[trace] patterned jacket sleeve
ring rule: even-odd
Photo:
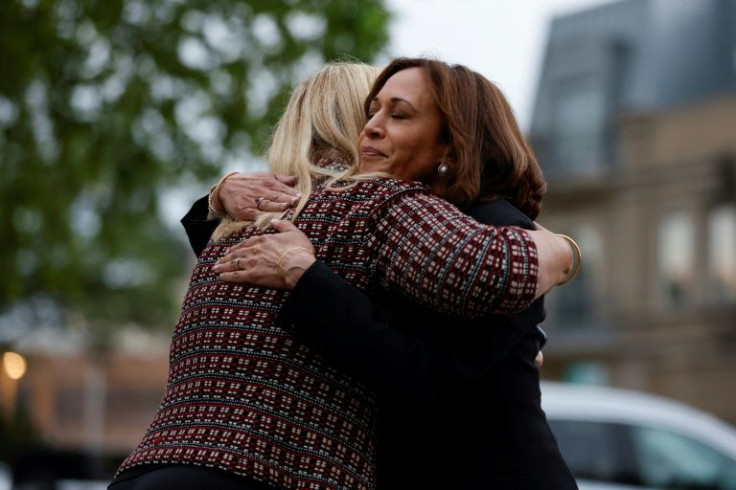
[[[419,303],[444,313],[469,318],[479,317],[487,313],[506,313],[520,311],[529,306],[535,295],[538,272],[538,261],[536,245],[528,234],[520,229],[482,225],[462,213],[452,205],[428,193],[407,191],[398,195],[384,205],[373,217],[371,237],[368,244],[378,280],[385,289],[400,291]]]

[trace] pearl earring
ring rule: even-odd
[[[449,165],[443,162],[442,164],[441,162],[437,168],[437,172],[440,176],[444,177],[448,174],[450,169]]]

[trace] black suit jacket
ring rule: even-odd
[[[287,328],[296,328],[305,339],[313,343],[340,368],[373,387],[380,394],[382,406],[379,433],[379,489],[429,488],[570,490],[578,487],[560,454],[541,407],[538,370],[533,360],[546,339],[538,325],[545,317],[541,298],[520,314],[487,317],[479,320],[465,321],[431,312],[400,298],[377,295],[371,299],[318,261],[303,274],[280,314],[280,322]],[[504,200],[477,206],[470,212],[479,222],[533,228],[531,220]],[[206,202],[199,200],[182,221],[196,253],[200,254],[217,222],[206,221]]]

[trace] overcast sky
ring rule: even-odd
[[[528,130],[549,22],[555,16],[611,2],[617,0],[386,0],[386,5],[394,14],[395,19],[390,30],[390,55],[395,56],[433,56],[449,62],[463,64],[481,73],[494,82],[503,90],[514,109],[523,129]]]

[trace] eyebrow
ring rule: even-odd
[[[395,104],[395,103],[402,102],[408,105],[412,110],[417,111],[417,109],[407,100],[403,98],[399,97],[392,97],[389,101]],[[378,102],[378,98],[379,97],[375,96],[371,99],[371,104],[376,103]]]

